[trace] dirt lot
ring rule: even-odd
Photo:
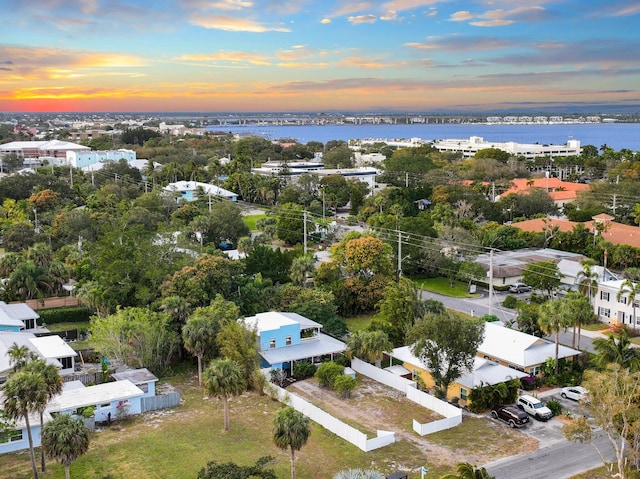
[[[422,423],[431,422],[443,417],[408,400],[402,393],[360,375],[358,379],[358,386],[350,399],[343,399],[327,388],[322,388],[314,378],[292,384],[288,389],[361,431],[374,436],[377,429],[395,432],[400,441],[406,441],[421,449],[430,460],[439,464],[452,465],[462,461],[474,464],[484,464],[511,455],[533,451],[538,448],[538,442],[522,433],[485,418],[479,419],[464,416],[462,425],[450,432],[446,431],[434,435],[420,436],[412,430],[412,420],[415,419]],[[447,438],[456,430],[465,427],[477,428],[477,438],[470,435],[460,440]]]

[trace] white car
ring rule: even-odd
[[[562,388],[561,392],[561,396],[566,399],[566,398],[571,399],[576,401],[587,400],[588,390],[581,386],[574,386],[572,387],[566,387]]]

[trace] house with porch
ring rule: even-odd
[[[484,338],[477,351],[478,356],[532,376],[536,376],[540,373],[542,365],[550,358],[555,358],[555,343],[517,330],[508,328],[499,323],[486,322]],[[572,360],[583,353],[581,351],[559,344],[558,359]]]
[[[324,357],[332,359],[336,355],[343,353],[346,349],[345,343],[321,332],[322,325],[296,313],[288,312],[276,312],[272,311],[257,314],[244,319],[245,327],[256,332],[258,338],[262,369],[283,369],[291,376],[296,361],[305,361],[320,362]]]
[[[470,402],[469,396],[472,390],[489,385],[495,385],[515,379],[526,377],[528,374],[500,364],[494,361],[475,356],[473,367],[449,385],[447,392],[447,398],[451,399],[457,397],[459,406],[469,406]],[[412,379],[420,378],[427,389],[435,388],[435,381],[422,360],[414,355],[410,346],[395,348],[390,354],[390,357],[402,362],[402,366],[412,374]]]

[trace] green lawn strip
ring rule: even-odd
[[[458,298],[477,298],[482,296],[478,293],[471,295],[468,291],[468,283],[458,282],[459,281],[454,282],[454,287],[451,287],[448,279],[439,277],[437,278],[417,279],[413,280],[417,287],[424,290],[443,295]]]
[[[87,330],[90,324],[87,320],[87,322],[72,322],[58,323],[47,325],[47,329],[52,332],[56,332],[75,329],[79,330],[83,329]]]
[[[361,315],[359,316],[352,317],[345,320],[349,332],[355,332],[361,330],[366,330],[370,325],[374,315]]]
[[[263,218],[267,218],[265,214],[255,214],[257,215],[252,215],[242,216],[242,219],[247,226],[249,227],[252,232],[257,231],[257,227],[256,225],[257,221]]]

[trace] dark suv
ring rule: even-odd
[[[523,411],[513,406],[502,406],[494,408],[491,412],[491,416],[495,419],[499,419],[510,425],[513,428],[521,427],[529,422],[529,416]]]

